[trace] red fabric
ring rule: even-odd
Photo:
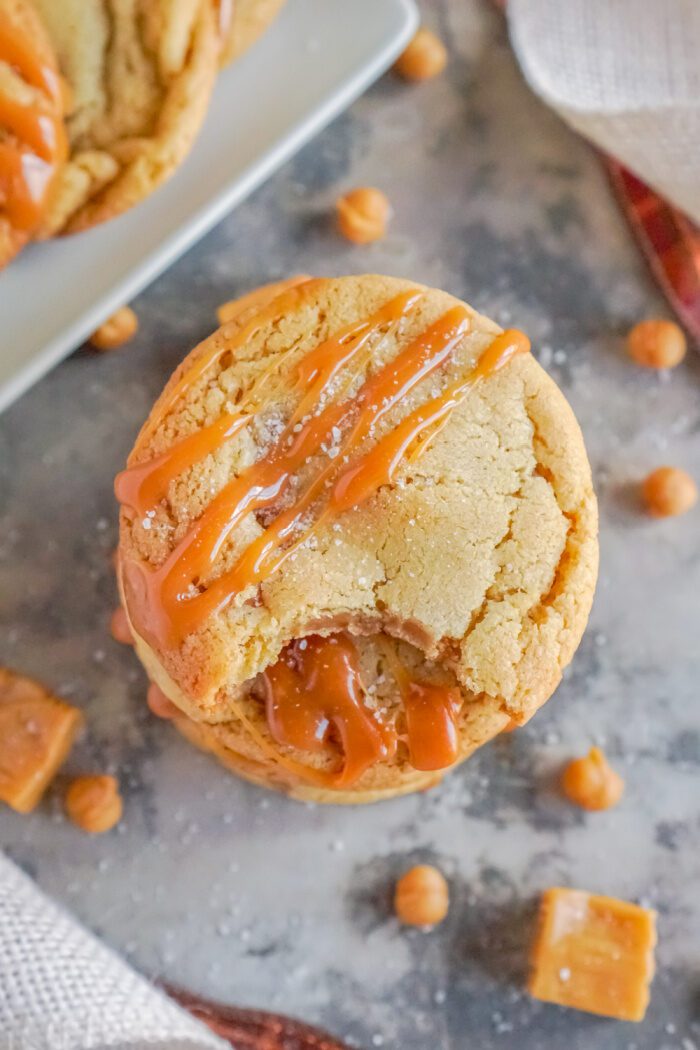
[[[656,278],[674,310],[693,338],[700,343],[700,228],[687,217],[670,205],[633,174],[611,159],[605,159],[616,192],[636,238]]]

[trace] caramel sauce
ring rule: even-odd
[[[458,760],[459,744],[457,719],[462,703],[458,689],[443,685],[419,681],[411,677],[392,646],[387,639],[380,639],[383,651],[401,695],[406,721],[406,734],[410,763],[415,769],[426,771],[445,769]]]
[[[179,399],[187,390],[211,371],[225,355],[234,356],[265,324],[300,308],[318,283],[318,279],[312,278],[286,290],[257,312],[228,340],[216,342],[188,362],[187,366],[178,371],[157,402],[139,436],[138,443],[143,444],[152,436]]]
[[[166,453],[125,470],[116,481],[117,498],[138,513],[150,512],[166,496],[170,482],[237,434],[271,401],[262,388],[269,381],[281,380],[284,391],[300,394],[298,404],[279,438],[261,458],[225,485],[157,570],[131,560],[123,565],[123,580],[133,624],[153,645],[175,647],[245,588],[263,582],[322,525],[361,505],[394,479],[398,466],[423,454],[471,390],[530,348],[526,335],[511,329],[495,337],[468,373],[413,410],[365,451],[377,425],[424,380],[448,362],[470,328],[469,312],[455,305],[361,383],[354,394],[343,397],[361,378],[381,340],[415,308],[423,293],[414,290],[393,298],[370,317],[341,330],[309,352],[286,378],[279,378],[288,354],[283,354],[240,397],[235,409],[173,445]],[[277,743],[314,752],[326,748],[336,734],[343,753],[343,765],[336,774],[310,769],[275,751],[241,710],[238,716],[267,753],[308,780],[340,788],[354,783],[375,761],[392,756],[397,742],[393,728],[382,724],[364,704],[357,650],[347,634],[324,639],[314,636],[292,644],[263,676],[270,732]],[[392,650],[392,665],[404,704],[409,758],[415,769],[434,770],[450,766],[458,757],[457,719],[461,700],[457,689],[412,680]],[[178,375],[162,397],[139,440],[146,441],[189,387],[204,377],[225,353],[235,353],[266,323],[302,305],[316,278],[287,290],[265,305],[226,342],[212,345]],[[295,495],[221,575],[209,581],[215,560],[247,515],[277,509],[292,491]],[[323,460],[300,479],[299,473],[322,454]]]
[[[343,765],[337,773],[326,774],[327,784],[336,788],[348,787],[355,783],[364,772],[378,761],[392,757],[396,747],[396,737],[392,726],[382,723],[365,704],[357,649],[348,634],[339,634],[327,638],[311,636],[288,646],[278,661],[263,673],[268,724],[273,738],[280,744],[311,752],[326,752],[333,732],[337,734],[343,755]]]
[[[5,16],[0,15],[0,60],[15,68],[30,85],[42,92],[42,99],[29,105],[21,104],[0,91],[0,129],[5,133],[0,145],[0,207],[14,228],[29,233],[40,220],[48,191],[56,170],[66,157],[67,145],[62,119],[62,106],[60,86],[56,72],[39,57],[31,39]]]
[[[516,354],[528,350],[529,342],[523,334],[511,329],[496,337],[467,376],[449,385],[444,392],[413,411],[350,467],[342,466],[375,427],[420,381],[446,362],[469,328],[469,317],[460,305],[448,311],[362,385],[354,397],[328,404],[304,423],[289,424],[267,454],[227,484],[157,571],[131,561],[124,565],[124,580],[130,600],[131,613],[138,630],[164,648],[175,646],[247,586],[265,581],[317,527],[368,500],[383,484],[389,484],[411,445],[429,430],[431,439],[475,385],[504,366]],[[245,550],[233,567],[205,586],[201,587],[229,536],[248,514],[275,506],[287,492],[297,472],[337,434],[343,435],[336,453],[289,506]],[[349,353],[345,342],[349,337],[346,329],[335,341],[327,341],[328,363],[299,373],[313,384],[321,372],[326,385],[336,373],[333,356]],[[186,441],[186,458],[210,448],[212,426],[173,447],[170,465],[152,461],[151,469],[168,474]],[[330,496],[315,525],[304,529],[304,519],[330,486]],[[381,310],[371,326],[376,333],[388,319]],[[411,309],[415,302],[402,297],[401,310]],[[362,346],[356,332],[353,347]],[[127,497],[123,482],[117,492]]]
[[[255,417],[264,405],[255,403],[266,384],[283,364],[286,355],[282,355],[282,360],[271,365],[243,394],[236,411],[226,413],[211,425],[199,429],[176,443],[162,455],[121,472],[115,480],[115,493],[119,501],[143,514],[154,508],[166,496],[170,482],[196,463],[218,450],[224,441],[233,437]],[[294,391],[308,391],[301,399],[302,412],[298,407],[285,429],[283,438],[288,440],[298,419],[305,415],[307,410],[320,402],[339,371],[350,363],[383,325],[396,323],[410,311],[419,299],[417,293],[406,293],[393,299],[367,320],[347,327],[329,339],[322,342],[301,361],[291,386]],[[256,326],[260,323],[258,314]]]

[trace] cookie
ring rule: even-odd
[[[426,787],[511,723],[523,724],[552,693],[579,643],[589,613],[597,571],[597,510],[579,425],[560,391],[532,357],[522,332],[505,331],[449,294],[397,279],[370,275],[296,282],[230,320],[181,363],[152,411],[115,486],[121,505],[120,586],[139,655],[150,676],[181,711],[180,729],[250,780],[320,801],[369,801]]]
[[[28,241],[39,224],[47,204],[47,197],[66,154],[62,88],[55,55],[38,13],[28,0],[0,0],[0,268],[7,264]]]
[[[221,44],[215,0],[35,0],[59,59],[60,68],[69,85],[71,101],[67,122],[69,157],[53,187],[47,212],[38,232],[41,237],[82,230],[116,216],[141,201],[173,173],[188,152],[204,118],[218,66]]]
[[[233,0],[232,10],[228,20],[228,26],[225,31],[221,63],[226,64],[243,54],[267,29],[277,16],[286,0]]]

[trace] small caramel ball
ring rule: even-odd
[[[116,778],[106,775],[86,775],[74,779],[68,787],[65,798],[65,809],[70,820],[84,831],[95,834],[107,832],[115,826],[122,816],[123,806]]]
[[[110,622],[110,632],[114,640],[125,645],[133,645],[133,638],[127,617],[123,608],[120,605],[113,613]]]
[[[153,682],[149,687],[147,694],[147,704],[152,714],[163,719],[171,719],[181,714],[179,708],[174,704],[170,700],[160,688]]]
[[[424,927],[438,924],[446,917],[449,905],[449,894],[448,885],[440,870],[430,865],[419,865],[410,869],[398,880],[395,890],[394,904],[397,917],[405,924]]]
[[[644,481],[642,487],[642,495],[649,513],[655,517],[678,516],[690,510],[698,500],[698,488],[693,478],[683,470],[669,466],[662,466],[651,473]]]
[[[610,767],[604,754],[598,747],[592,747],[587,756],[572,760],[565,768],[562,778],[562,788],[567,798],[580,807],[591,811],[610,809],[619,802],[624,790],[624,782],[617,772]]]
[[[97,349],[103,351],[115,349],[132,339],[138,330],[138,318],[134,311],[127,305],[118,310],[99,327],[89,338],[90,344]]]
[[[431,78],[441,73],[445,68],[447,61],[447,51],[441,40],[432,32],[422,26],[407,47],[395,63],[394,69],[406,80],[419,81]]]
[[[340,232],[350,241],[360,244],[368,243],[381,239],[385,234],[387,225],[391,215],[391,208],[388,198],[381,190],[371,187],[362,187],[351,191],[336,201]]]
[[[639,323],[632,328],[627,338],[627,347],[630,355],[636,363],[644,367],[655,369],[669,369],[677,366],[685,357],[687,346],[685,334],[681,328],[674,322],[662,319],[649,319]]]

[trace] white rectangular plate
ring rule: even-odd
[[[418,21],[413,0],[289,0],[277,22],[252,50],[220,75],[206,121],[189,157],[169,183],[128,213],[86,233],[28,247],[0,276],[0,412],[78,345],[118,307],[132,298],[349,104],[386,69],[414,33]]]

